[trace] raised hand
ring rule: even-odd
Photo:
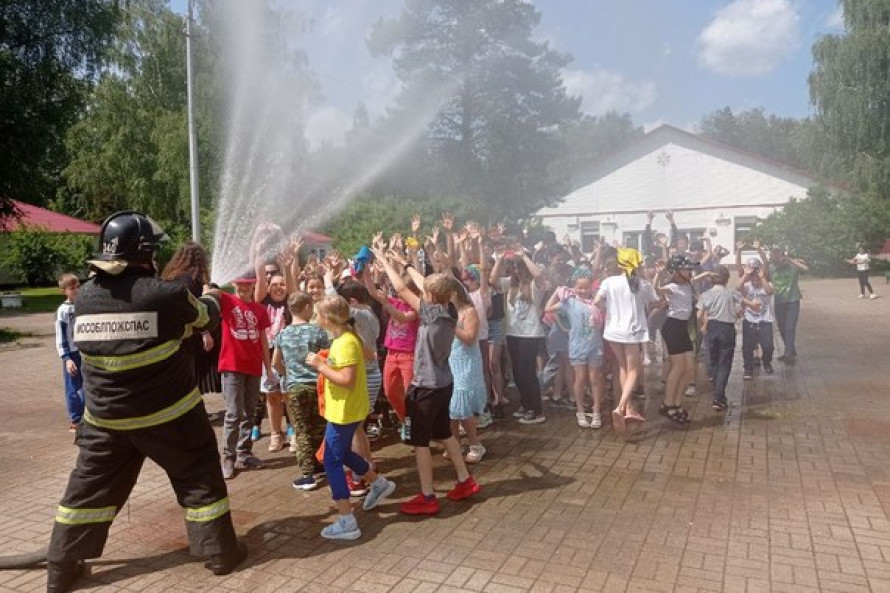
[[[667,211],[665,215],[668,221],[673,222],[674,222],[674,215],[673,211],[669,211],[671,210]]]
[[[451,212],[446,212],[442,214],[441,224],[444,229],[449,232],[453,231],[454,221],[454,216]]]
[[[399,252],[392,250],[390,250],[384,255],[389,259],[398,263],[403,266],[407,265],[407,261],[403,255]]]
[[[738,241],[735,243],[736,251],[740,251],[745,247],[746,243],[743,241]]]
[[[419,213],[414,213],[412,217],[411,223],[411,227],[412,233],[416,235],[419,231],[421,227],[421,221],[422,223],[421,217]]]
[[[384,246],[375,242],[370,249],[376,260],[383,262],[387,259],[387,252],[384,247]],[[382,242],[382,236],[381,239]]]
[[[380,249],[385,245],[383,238],[383,232],[378,232],[373,235],[372,240],[372,244],[371,242],[372,247]]]
[[[470,239],[476,241],[481,238],[482,229],[478,223],[472,221],[468,221],[465,227]]]
[[[761,244],[760,240],[756,239],[755,239],[752,244],[752,247],[757,250],[760,250],[761,248]]]
[[[393,250],[397,250],[401,251],[403,248],[403,244],[402,237],[400,233],[396,233],[391,236],[389,244],[389,248]]]
[[[432,235],[428,237],[428,240],[432,242],[433,245],[438,245],[441,230],[438,226],[433,228]],[[450,229],[445,229],[448,230]]]
[[[648,211],[646,215],[647,217],[648,223],[651,225],[652,222],[655,216],[655,215],[654,211],[650,211],[652,210]]]

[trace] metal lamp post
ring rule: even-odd
[[[192,53],[193,0],[188,0],[188,7],[185,27],[186,43],[187,89],[187,108],[189,151],[190,199],[191,204],[192,240],[200,244],[201,232],[199,198],[198,156],[194,106],[194,77]]]

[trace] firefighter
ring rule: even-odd
[[[128,499],[146,456],[165,469],[183,511],[192,554],[208,558],[205,564],[216,576],[230,573],[248,555],[244,544],[236,540],[225,483],[221,471],[216,439],[194,377],[189,352],[182,342],[195,331],[212,329],[219,321],[218,292],[207,289],[205,295],[195,299],[183,284],[156,280],[156,250],[167,235],[150,219],[139,212],[127,211],[114,214],[102,224],[98,252],[89,263],[93,276],[83,285],[77,300],[74,340],[82,354],[86,409],[75,439],[80,453],[57,512],[47,557],[48,593],[67,592],[84,570],[84,560],[101,556],[113,519]]]

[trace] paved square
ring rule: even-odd
[[[299,493],[289,485],[296,472],[292,453],[267,453],[268,437],[256,444],[267,469],[242,473],[228,484],[236,527],[252,549],[243,569],[226,577],[213,577],[188,553],[182,514],[162,470],[148,461],[129,502],[116,518],[105,554],[79,588],[92,591],[191,591],[421,593],[730,592],[890,592],[890,299],[857,301],[856,280],[806,280],[799,332],[800,361],[796,367],[777,366],[776,375],[742,382],[740,343],[728,391],[732,407],[725,415],[712,412],[706,382],[699,380],[699,395],[685,400],[694,421],[682,429],[670,425],[655,412],[661,400],[656,366],[647,370],[647,423],[636,437],[627,441],[606,427],[598,431],[577,429],[571,410],[550,411],[546,424],[528,427],[503,420],[481,433],[489,453],[474,472],[484,490],[475,502],[444,503],[437,518],[418,519],[398,515],[397,503],[418,491],[410,451],[389,436],[376,449],[382,471],[398,483],[395,498],[371,513],[356,510],[364,536],[354,543],[326,542],[317,533],[334,515],[328,488]],[[60,364],[52,347],[52,315],[2,316],[0,325],[32,332],[17,348],[0,348],[0,555],[36,550],[47,543],[55,511],[76,454],[65,416]],[[0,591],[45,591],[43,570],[0,571]],[[436,477],[440,492],[450,487],[451,473],[445,461],[437,458]],[[220,410],[222,398],[210,396],[207,409]]]

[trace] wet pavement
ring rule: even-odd
[[[739,346],[728,392],[731,406],[726,414],[711,411],[709,387],[700,372],[699,395],[684,399],[692,414],[691,424],[677,428],[655,412],[661,400],[658,366],[647,368],[647,423],[630,440],[606,427],[600,430],[578,429],[572,410],[548,410],[548,422],[534,427],[503,419],[481,433],[489,454],[473,471],[484,490],[474,501],[443,502],[441,515],[430,519],[399,516],[397,505],[418,491],[411,452],[389,433],[374,447],[381,471],[399,484],[394,497],[373,512],[356,511],[364,536],[356,542],[328,542],[317,534],[334,517],[328,488],[303,493],[290,487],[296,471],[292,453],[268,453],[268,435],[255,445],[267,468],[240,473],[229,485],[236,529],[252,550],[242,569],[226,577],[214,577],[188,552],[182,515],[163,471],[148,461],[131,498],[114,523],[104,557],[91,563],[91,575],[80,582],[79,591],[273,591],[395,593],[424,592],[546,593],[605,592],[890,592],[890,299],[859,301],[853,279],[805,281],[798,344],[800,359],[796,367],[776,366],[776,374],[743,382]],[[60,364],[52,345],[52,314],[2,315],[0,325],[32,333],[15,346],[0,346],[0,531],[0,555],[31,551],[46,545],[56,507],[76,455],[64,410]],[[0,571],[0,591],[45,591],[43,570]],[[440,497],[453,484],[450,466],[437,455],[435,474]],[[207,397],[208,411],[221,410],[221,396]]]

